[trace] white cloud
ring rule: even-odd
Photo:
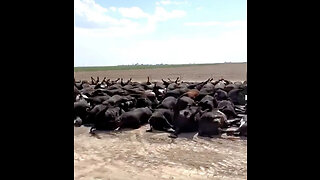
[[[154,13],[147,13],[138,7],[121,8],[115,7],[103,7],[92,0],[75,0],[75,14],[76,22],[74,30],[75,32],[75,66],[98,65],[112,65],[138,63],[148,64],[167,63],[171,64],[174,63],[203,63],[233,61],[246,61],[247,51],[246,21],[236,21],[222,22],[218,21],[198,22],[185,22],[185,26],[203,27],[207,26],[211,27],[220,26],[224,28],[224,33],[215,34],[212,36],[205,34],[194,35],[187,37],[179,36],[179,38],[169,38],[165,37],[160,40],[155,36],[144,36],[155,31],[159,22],[167,21],[171,19],[186,17],[186,12],[181,10],[170,10],[156,5]],[[156,3],[158,5],[168,5],[179,1],[167,1],[163,0]],[[116,12],[121,17],[115,17]],[[142,21],[137,21],[141,18],[146,18]],[[86,26],[82,24],[90,24]],[[99,26],[92,26],[98,24]]]
[[[144,18],[149,17],[149,14],[148,14],[144,12],[138,7],[133,7],[129,8],[120,8],[118,9],[120,13],[123,17],[134,18]]]
[[[109,9],[114,12],[118,9],[115,7],[110,7]]]
[[[141,25],[138,23],[133,22],[129,22],[124,26],[116,26],[105,28],[99,28],[93,29],[76,27],[74,28],[75,36],[81,36],[95,38],[113,38],[122,37],[120,38],[130,37],[136,35],[145,35],[145,34],[153,32],[155,28],[155,26],[151,25]]]
[[[114,25],[118,25],[122,23],[118,20],[107,15],[108,9],[103,7],[96,3],[95,2],[94,0],[82,0],[84,1],[79,0],[75,0],[75,9],[76,21],[80,19],[84,19],[82,20],[85,21],[98,24],[102,24],[106,23]]]
[[[186,26],[216,26],[220,25],[218,26],[231,27],[244,26],[246,25],[246,21],[231,21],[227,22],[213,21],[209,21],[205,22],[188,22],[183,24]]]
[[[119,8],[113,7],[105,8],[98,4],[93,0],[75,0],[75,7],[76,21],[80,19],[84,22],[92,23],[96,23],[100,25],[104,25],[105,27],[119,25],[125,25],[132,22],[130,20],[114,18],[107,14],[110,10],[114,12],[118,10],[120,14],[121,14],[123,18],[131,18],[135,19],[142,18],[148,18],[150,22],[167,21],[165,20],[176,18],[180,18],[186,15],[185,11],[179,10],[167,11],[161,7],[156,7],[154,14],[149,14],[143,11],[141,8],[137,7],[123,8]]]
[[[186,26],[213,26],[220,25],[223,23],[216,21],[212,21],[208,22],[189,22],[183,24]]]
[[[186,15],[185,11],[177,10],[168,11],[161,7],[156,7],[154,14],[149,14],[145,12],[139,7],[121,8],[111,7],[105,8],[94,2],[94,0],[75,0],[75,11],[76,17],[75,33],[82,36],[99,37],[126,37],[148,33],[153,32],[156,28],[158,22],[176,18],[180,18]],[[118,11],[122,15],[121,19],[112,17],[107,13],[112,12]],[[137,22],[134,20],[140,18],[145,18],[148,20],[145,22]]]
[[[160,4],[165,5],[176,5],[185,4],[188,2],[184,1],[173,1],[167,0],[163,0],[155,3],[157,4],[155,5],[162,5]]]
[[[186,14],[186,12],[182,10],[176,10],[168,11],[166,10],[162,7],[156,7],[155,10],[154,14],[149,14],[144,12],[144,11],[137,7],[133,7],[129,8],[120,8],[118,9],[122,16],[129,18],[148,18],[148,20],[154,22],[161,21],[165,21],[171,19],[184,17]]]
[[[105,8],[104,8],[98,4],[96,4],[94,0],[75,0],[74,6],[75,4],[76,13],[82,13],[88,11],[89,9],[94,10],[98,12],[102,12],[103,13],[109,11]]]
[[[224,26],[229,27],[235,27],[242,26],[246,26],[246,21],[229,21],[231,22],[226,22],[225,21]]]
[[[156,7],[154,15],[150,18],[155,21],[165,21],[169,19],[177,18],[181,18],[185,16],[186,14],[186,12],[181,10],[174,10],[170,12],[166,11],[164,8],[160,7]]]

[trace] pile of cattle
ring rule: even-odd
[[[74,80],[74,124],[77,128],[82,125],[91,126],[90,133],[94,133],[95,130],[113,130],[118,131],[124,128],[131,128],[136,129],[143,125],[148,123],[150,127],[147,132],[154,130],[170,132],[170,137],[175,138],[182,132],[198,132],[198,136],[205,136],[210,137],[224,133],[234,136],[247,136],[247,82],[232,82],[224,79],[220,79],[215,81],[211,78],[202,82],[183,82],[178,78],[175,80],[168,79],[161,82],[149,82],[149,76],[147,82],[138,83],[134,82],[130,79],[126,81],[122,79],[111,80],[104,78],[101,82],[98,78],[91,77],[91,81],[78,81]]]

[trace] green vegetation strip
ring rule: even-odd
[[[101,71],[118,70],[127,70],[142,69],[146,69],[165,68],[171,68],[180,67],[195,66],[214,65],[221,64],[225,64],[223,63],[215,63],[213,64],[187,64],[171,65],[167,64],[161,65],[128,65],[110,66],[106,66],[88,67],[74,67],[74,72],[93,71]],[[245,64],[243,63],[226,63],[229,64]]]

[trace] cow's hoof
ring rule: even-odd
[[[174,129],[170,128],[165,130],[170,133],[174,133],[176,131]]]
[[[173,138],[177,138],[178,136],[174,134],[171,134],[167,137]]]

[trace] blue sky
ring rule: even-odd
[[[235,62],[247,62],[247,8],[245,0],[75,0],[74,4],[75,10],[75,23],[74,27],[75,41],[75,52],[74,66],[106,66],[136,64],[158,64],[162,63],[167,64],[204,63]]]

